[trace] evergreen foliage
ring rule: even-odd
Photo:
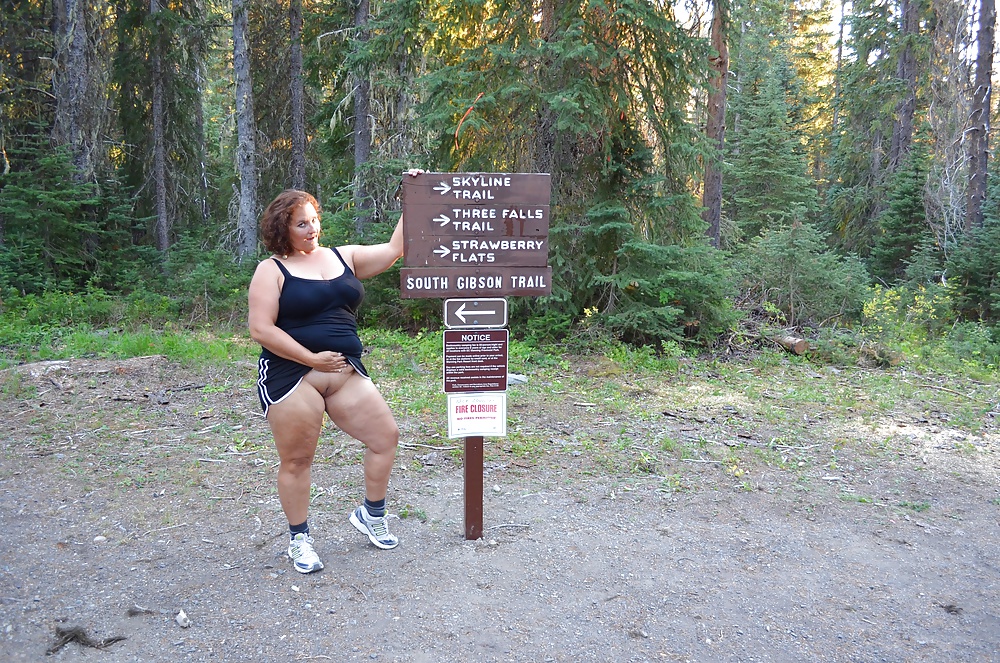
[[[932,239],[926,220],[923,193],[927,178],[926,153],[914,148],[900,170],[894,175],[888,188],[886,208],[878,217],[879,233],[872,248],[869,263],[872,274],[891,283],[903,276],[914,253],[921,244]]]
[[[234,261],[232,254],[222,247],[206,244],[195,235],[187,234],[180,237],[171,247],[164,262],[163,273],[160,287],[152,288],[154,292],[168,293],[181,318],[189,325],[201,322],[210,322],[219,318],[242,322],[245,316],[247,288],[256,265],[250,261],[240,264]]]
[[[831,245],[861,257],[901,303],[890,314],[905,317],[927,310],[926,338],[943,334],[958,320],[997,321],[1000,221],[996,191],[986,200],[984,226],[964,232],[966,176],[962,134],[969,111],[973,8],[957,0],[917,3],[922,16],[915,33],[898,0],[857,0],[846,5],[844,49],[828,48],[831,0],[743,0],[732,2],[723,243],[739,250],[737,276],[727,270],[724,255],[707,247],[698,203],[705,158],[711,150],[702,130],[710,51],[695,12],[679,20],[671,4],[644,0],[452,0],[434,5],[415,0],[373,2],[365,32],[355,29],[354,4],[319,0],[305,4],[303,46],[308,136],[306,183],[323,204],[326,245],[386,239],[400,210],[394,194],[401,172],[412,166],[434,171],[548,172],[553,184],[549,237],[552,296],[511,300],[511,325],[540,338],[565,338],[586,323],[638,344],[710,338],[734,323],[733,291],[782,309],[789,324],[847,321],[858,311],[867,276],[857,260],[828,250]],[[87,145],[105,149],[89,182],[58,141],[64,91],[52,85],[59,56],[53,3],[19,2],[5,4],[0,32],[0,286],[5,302],[20,302],[35,312],[65,308],[79,318],[79,297],[94,302],[95,321],[127,312],[195,324],[213,318],[242,319],[248,273],[231,259],[234,139],[230,17],[225,2],[164,3],[153,17],[145,0],[87,3],[88,66],[108,68],[89,79],[88,98],[111,101],[74,116]],[[262,203],[290,184],[288,5],[251,2],[251,45]],[[417,330],[440,323],[438,300],[399,300],[397,268],[368,282],[363,323]],[[164,252],[153,250],[152,64],[156,54],[163,65],[167,208],[173,233]],[[917,135],[908,159],[897,163],[903,105],[914,92]],[[372,224],[356,225],[352,185],[359,182],[373,199]],[[359,120],[372,128],[371,157],[357,169],[352,147]],[[370,117],[352,118],[355,91],[362,80],[371,85]],[[977,339],[972,322],[959,325],[970,345]],[[97,306],[123,296],[127,309]]]
[[[460,0],[431,17],[429,49],[441,58],[440,65],[418,81],[425,92],[419,111],[421,122],[440,131],[438,156],[445,169],[551,173],[553,185],[549,262],[553,269],[553,296],[516,307],[534,328],[556,333],[568,331],[585,309],[596,307],[621,335],[647,339],[676,337],[691,311],[704,309],[706,301],[659,302],[663,283],[680,278],[675,274],[658,278],[654,271],[669,272],[670,266],[653,262],[649,256],[666,256],[668,247],[687,246],[700,240],[705,230],[688,183],[700,170],[701,145],[694,126],[683,112],[690,90],[705,78],[708,44],[682,30],[669,9],[643,1],[553,2],[537,22],[532,4],[505,0],[491,12],[480,0]],[[721,299],[714,302],[721,320],[726,303]]]
[[[949,256],[947,263],[948,280],[954,290],[954,306],[965,320],[979,320],[992,323],[1000,322],[1000,250],[1000,218],[988,216],[981,227],[975,228],[964,235]]]
[[[1000,321],[1000,252],[997,248],[1000,244],[1000,178],[995,176],[988,179],[987,196],[982,208],[984,219],[983,225],[964,234],[948,254],[943,271],[952,294],[954,308],[963,319],[995,324]],[[997,164],[994,158],[990,163]]]
[[[748,252],[741,262],[743,289],[762,305],[766,302],[780,309],[789,325],[813,324],[822,326],[836,320],[845,324],[857,319],[866,298],[869,276],[860,261],[853,257],[843,257],[828,249],[822,232],[812,225],[796,223],[787,228],[766,231],[752,242]]]
[[[48,290],[71,291],[97,286],[118,289],[130,281],[121,281],[121,276],[138,265],[138,255],[126,249],[131,243],[129,232],[135,223],[128,204],[109,187],[100,192],[95,184],[77,181],[70,154],[64,149],[51,149],[42,135],[35,133],[8,145],[7,156],[10,161],[10,172],[0,176],[0,215],[4,235],[0,244],[0,289],[26,294],[40,294]]]
[[[5,150],[20,133],[31,133],[37,130],[37,125],[50,125],[55,105],[53,97],[46,88],[52,76],[53,60],[53,38],[51,30],[51,20],[43,3],[27,2],[5,2],[0,13],[0,174],[9,167]]]
[[[143,193],[136,198],[138,214],[149,221],[142,237],[142,242],[152,242],[154,208],[152,160],[152,109],[153,82],[150,73],[151,50],[157,42],[168,46],[161,52],[166,115],[167,181],[168,212],[175,235],[204,225],[206,210],[216,211],[216,218],[226,218],[227,198],[208,200],[205,184],[209,167],[202,111],[205,83],[206,61],[218,16],[207,12],[212,5],[199,2],[165,3],[155,16],[149,16],[149,0],[126,0],[118,6],[117,41],[113,69],[120,138],[111,151],[112,160],[126,189]]]
[[[741,9],[740,17],[746,27],[738,53],[737,75],[738,89],[732,97],[734,127],[727,148],[726,190],[724,197],[726,215],[736,227],[736,232],[723,240],[725,245],[734,246],[744,239],[752,239],[766,230],[787,227],[795,220],[806,218],[818,209],[816,184],[807,176],[807,165],[798,120],[799,110],[790,105],[802,83],[792,65],[790,49],[792,41],[787,26],[778,20],[785,3],[777,2],[762,8],[752,4]]]
[[[918,64],[916,106],[923,113],[930,102],[926,62],[930,59],[926,35],[903,35],[902,18],[897,4],[883,0],[857,0],[845,18],[848,28],[844,50],[850,57],[845,59],[838,73],[840,91],[833,103],[840,122],[833,128],[829,169],[832,175],[827,201],[826,228],[834,233],[840,247],[866,258],[880,235],[880,216],[885,208],[885,197],[895,170],[889,159],[894,128],[901,100],[909,93],[906,81],[900,78],[900,52],[907,48],[911,49]],[[930,3],[920,3],[922,31],[936,24]]]

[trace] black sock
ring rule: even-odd
[[[309,534],[308,520],[298,525],[289,525],[290,536],[293,540],[295,538],[296,534],[301,533],[305,534],[307,537]]]
[[[371,500],[366,497],[364,501],[364,507],[368,514],[374,518],[380,518],[385,516],[385,498],[375,501]]]

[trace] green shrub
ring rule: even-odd
[[[783,313],[788,325],[812,324],[820,327],[835,320],[842,324],[855,320],[861,312],[867,292],[869,277],[863,265],[856,258],[841,256],[828,249],[820,232],[810,224],[794,224],[788,228],[766,231],[752,242],[748,252],[738,260],[745,295],[748,299],[761,303],[770,302]]]
[[[623,340],[638,345],[659,344],[666,340],[683,342],[697,338],[703,341],[710,340],[733,324],[738,317],[732,306],[733,285],[732,276],[725,263],[724,254],[704,244],[689,246],[661,246],[643,242],[626,244],[620,251],[619,259],[625,267],[613,276],[599,277],[598,281],[614,285],[617,293],[616,301],[605,307],[602,314],[605,324]]]
[[[183,236],[168,250],[164,264],[164,278],[151,290],[171,297],[184,324],[209,323],[221,320],[231,323],[245,320],[249,282],[255,267],[251,260],[242,265],[238,264],[231,254],[221,248],[205,245],[190,236]]]
[[[946,264],[947,281],[954,286],[954,307],[961,317],[967,320],[981,320],[993,323],[1000,322],[1000,250],[1000,219],[987,218],[982,226],[966,233],[951,252]]]
[[[940,334],[953,323],[954,317],[951,306],[952,302],[948,288],[939,284],[917,285],[913,288],[903,286],[892,288],[876,286],[870,290],[870,295],[863,307],[862,329],[868,337],[885,343],[902,344],[911,348],[927,342]]]
[[[35,134],[16,136],[6,147],[11,170],[0,175],[0,217],[3,227],[0,249],[0,291],[13,290],[22,294],[39,294],[55,290],[80,291],[88,287],[116,289],[132,282],[123,276],[142,262],[142,254],[131,249],[130,231],[136,222],[129,198],[110,181],[100,188],[80,178],[68,152],[62,148],[52,149],[47,131]]]

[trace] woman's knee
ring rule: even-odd
[[[294,476],[298,476],[310,470],[313,460],[312,456],[301,456],[303,457],[280,458],[279,471],[290,474]]]
[[[363,440],[368,448],[377,453],[395,453],[397,447],[399,442],[400,432],[398,426],[393,419],[377,431],[373,431],[367,440]]]

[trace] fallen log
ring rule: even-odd
[[[801,355],[808,351],[809,347],[808,342],[804,339],[788,335],[771,336],[771,340],[790,352],[796,355]]]

